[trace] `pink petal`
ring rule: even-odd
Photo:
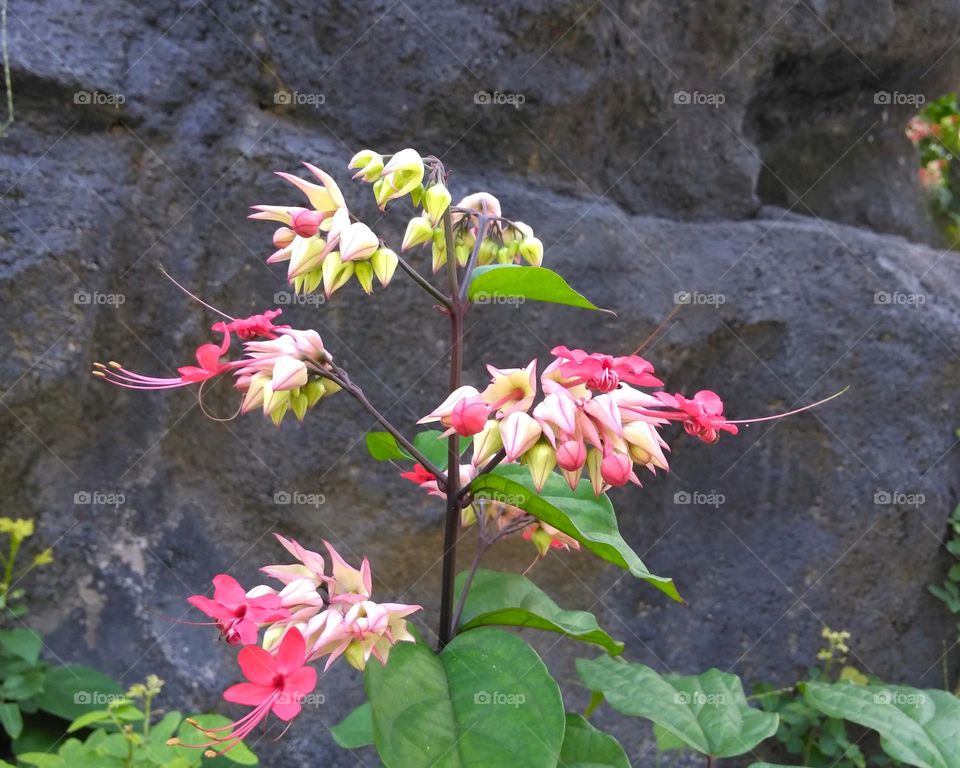
[[[303,666],[306,650],[305,640],[299,630],[292,627],[284,636],[277,652],[276,661],[276,671],[282,675],[290,675]]]
[[[238,653],[238,663],[244,675],[250,682],[266,686],[271,686],[278,671],[277,664],[272,655],[267,651],[255,645],[247,645]]]
[[[214,595],[214,599],[218,602],[225,605],[240,605],[245,604],[247,600],[245,591],[239,583],[232,577],[226,574],[219,574],[213,578],[213,583],[215,587]]]
[[[273,694],[275,690],[272,686],[263,685],[259,685],[252,683],[240,683],[232,686],[225,690],[222,697],[227,701],[233,703],[250,706],[256,706],[260,704]]]

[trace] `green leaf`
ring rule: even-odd
[[[102,708],[111,701],[122,696],[123,690],[118,683],[95,669],[81,665],[48,667],[43,683],[43,690],[36,696],[35,700],[39,708],[60,718],[71,721],[90,711]]]
[[[438,467],[446,468],[448,459],[448,438],[441,438],[442,432],[435,430],[427,430],[419,433],[414,437],[413,444],[428,460]],[[461,437],[458,444],[461,455],[465,452],[472,442],[472,437]]]
[[[531,581],[522,575],[479,569],[476,573],[461,616],[460,632],[487,625],[502,625],[534,628],[559,633],[578,640],[599,645],[613,655],[621,654],[625,644],[616,641],[600,628],[595,617],[587,612],[561,609],[552,599]],[[457,601],[467,573],[458,574],[456,584]]]
[[[411,458],[407,452],[403,450],[397,442],[393,435],[388,432],[382,431],[374,431],[366,433],[366,446],[369,453],[372,458],[378,461],[395,460],[407,460]]]
[[[713,668],[698,676],[662,676],[647,666],[619,661],[608,656],[593,660],[577,659],[576,665],[581,677],[590,689],[602,691],[610,705],[623,714],[647,718],[698,752],[718,758],[731,757],[746,753],[777,731],[779,717],[748,706],[740,678]]]
[[[210,740],[200,729],[220,728],[230,724],[231,720],[219,714],[198,714],[185,719],[181,725],[177,734],[184,745],[191,745],[202,744]],[[255,765],[259,762],[258,758],[245,743],[241,742],[232,748],[226,757],[204,762],[205,766],[227,765],[231,762],[241,765]],[[193,720],[199,725],[199,729],[186,721]]]
[[[330,729],[331,734],[338,745],[345,749],[355,749],[373,744],[372,710],[369,702],[365,702],[352,711],[344,720]]]
[[[484,303],[493,299],[516,298],[553,303],[612,313],[608,310],[602,310],[568,285],[566,281],[556,272],[542,267],[511,265],[490,265],[476,268],[473,272],[467,294],[470,301]]]
[[[749,768],[806,768],[803,766],[791,766],[787,765],[770,763],[766,762],[755,762],[750,764]]]
[[[366,667],[365,686],[372,709],[374,741],[383,763],[393,768],[487,768],[518,765],[527,768],[555,768],[563,739],[565,717],[559,689],[536,652],[518,637],[498,629],[484,628],[457,636],[439,655],[420,643],[401,643],[392,649],[387,666],[371,663]]]
[[[630,763],[622,747],[614,737],[592,726],[588,721],[578,714],[569,713],[566,717],[566,728],[558,766],[565,768],[631,768]]]
[[[923,768],[960,768],[960,699],[942,690],[920,690],[904,686],[878,685],[861,686],[844,683],[829,684],[808,682],[801,684],[805,702],[829,717],[845,719],[878,732],[882,749],[896,760]]]
[[[600,558],[627,570],[633,575],[648,582],[678,602],[683,602],[672,579],[651,574],[641,560],[620,535],[613,507],[607,495],[595,496],[588,480],[582,480],[574,492],[558,474],[552,474],[538,495],[527,468],[519,465],[500,465],[492,472],[478,477],[469,485],[474,496],[499,500],[509,499],[509,503],[520,508],[575,539]]]
[[[8,653],[23,659],[31,664],[37,664],[42,644],[41,636],[29,629],[19,628],[15,629],[0,630],[0,646]]]
[[[71,733],[95,724],[107,723],[111,722],[109,712],[105,710],[95,710],[86,713],[75,719],[68,727],[66,732]]]
[[[684,741],[678,738],[658,724],[654,722],[653,730],[657,748],[660,752],[665,752],[685,749],[687,745]]]
[[[35,667],[24,673],[7,676],[0,686],[0,698],[8,700],[23,700],[32,698],[44,688],[45,670],[40,667]]]
[[[0,724],[11,739],[16,739],[21,735],[23,728],[23,720],[21,712],[17,704],[13,703],[2,703],[0,706]]]

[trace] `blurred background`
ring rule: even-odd
[[[768,415],[850,388],[845,396],[810,414],[746,429],[712,447],[673,434],[672,473],[613,493],[625,537],[654,573],[672,576],[690,605],[675,605],[652,588],[584,554],[551,554],[530,573],[562,606],[593,611],[634,661],[685,674],[716,666],[753,680],[789,685],[814,660],[823,626],[852,631],[852,663],[889,681],[940,688],[958,665],[953,618],[927,591],[951,565],[942,544],[957,495],[959,259],[929,213],[904,125],[923,103],[955,88],[960,67],[960,5],[948,0],[752,0],[444,2],[279,2],[10,0],[7,25],[16,119],[0,143],[0,481],[6,515],[36,518],[40,540],[55,547],[56,563],[30,576],[31,625],[46,635],[45,658],[91,663],[130,684],[153,672],[168,681],[167,706],[229,710],[219,693],[237,678],[233,652],[206,630],[172,623],[218,571],[254,584],[259,565],[283,560],[271,533],[284,532],[311,546],[328,537],[350,560],[371,557],[378,598],[425,604],[420,629],[432,637],[440,577],[441,509],[385,465],[368,460],[362,439],[373,421],[345,396],[325,400],[303,423],[275,428],[255,414],[223,424],[205,418],[192,392],[136,393],[109,388],[89,375],[91,360],[119,359],[132,369],[164,375],[190,359],[216,319],[160,275],[160,264],[202,298],[236,317],[277,305],[296,327],[312,327],[388,415],[407,426],[440,402],[446,386],[447,324],[400,272],[388,289],[366,298],[354,282],[325,303],[292,304],[283,269],[266,266],[272,227],[245,219],[252,203],[300,204],[298,193],[271,173],[309,160],[334,174],[352,207],[396,244],[410,213],[397,205],[379,221],[368,187],[348,182],[347,161],[362,147],[390,153],[408,145],[444,159],[454,198],[482,189],[499,196],[506,216],[530,223],[546,246],[545,262],[617,318],[546,305],[474,307],[467,321],[467,381],[483,384],[483,363],[515,367],[561,343],[620,354],[631,352],[679,304],[684,305],[647,352],[671,391],[717,390],[736,419]],[[326,731],[363,698],[361,676],[341,664],[320,682],[327,701],[309,710],[278,743],[279,726],[255,740],[264,765],[375,765],[373,752],[343,753]],[[573,642],[529,634],[577,708],[588,700],[573,671]],[[639,766],[654,765],[650,727],[605,712],[598,715]],[[533,558],[531,545],[515,540],[495,550],[494,566],[523,570]],[[204,401],[215,414],[233,413],[236,396],[222,383]]]

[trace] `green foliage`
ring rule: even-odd
[[[960,169],[955,161],[960,154],[960,107],[955,93],[949,93],[931,102],[908,124],[907,135],[918,149],[919,177],[928,194],[932,208],[941,219],[949,237],[954,240],[960,235]]]
[[[558,686],[539,657],[521,638],[498,629],[482,628],[459,634],[439,655],[420,643],[401,643],[392,650],[386,667],[372,662],[365,669],[365,687],[372,709],[374,743],[384,764],[394,768],[471,768],[516,765],[526,768],[555,768],[564,737],[565,715]]]
[[[566,728],[558,766],[565,768],[630,768],[630,763],[622,747],[616,739],[608,734],[595,728],[581,715],[569,713],[566,717]]]
[[[568,285],[564,278],[552,270],[543,267],[506,264],[479,266],[474,270],[468,290],[468,297],[472,302],[489,303],[495,300],[530,300],[553,303],[594,310],[609,312],[609,310],[602,310]]]
[[[542,490],[538,494],[526,467],[515,465],[501,465],[491,473],[479,476],[471,483],[470,488],[475,497],[503,501],[519,508],[577,540],[588,550],[602,559],[627,570],[635,576],[648,582],[675,600],[683,603],[672,579],[653,575],[621,536],[612,504],[606,495],[595,496],[589,481],[583,479],[574,492],[559,475],[551,474]]]
[[[355,749],[373,744],[372,708],[368,701],[353,710],[342,722],[330,728],[331,734],[338,745],[345,749]]]
[[[614,655],[622,653],[624,644],[615,640],[600,628],[595,617],[588,612],[563,610],[526,576],[483,569],[477,569],[461,614],[460,630],[464,631],[486,625],[499,625],[534,628],[558,633],[581,641],[598,645]],[[459,598],[467,572],[462,572],[457,578],[456,593]]]
[[[956,561],[951,566],[947,573],[946,578],[941,585],[930,585],[928,588],[931,594],[944,603],[953,614],[960,617],[960,504],[958,504],[948,519],[950,536],[944,546]],[[956,641],[960,643],[960,623],[957,623]],[[960,694],[960,679],[958,679],[954,691]],[[960,430],[956,433],[960,436]]]
[[[413,456],[404,449],[390,433],[383,431],[367,432],[366,439],[366,447],[371,457],[378,461],[395,460],[399,461],[413,460]],[[413,438],[413,445],[423,456],[436,465],[445,467],[447,462],[447,438],[441,438],[442,433],[437,430],[427,430],[419,433]],[[462,455],[472,443],[472,437],[460,437],[459,446]]]
[[[602,693],[609,704],[623,714],[648,719],[688,747],[712,757],[731,757],[747,753],[776,732],[778,725],[778,716],[749,706],[740,680],[737,676],[714,669],[696,676],[661,675],[647,666],[619,661],[609,657],[602,657],[594,660],[577,659],[577,669],[588,688]]]

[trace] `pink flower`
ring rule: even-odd
[[[482,394],[482,399],[489,404],[492,411],[497,411],[501,418],[516,412],[530,410],[537,392],[536,381],[537,360],[533,360],[524,368],[500,369],[488,364],[487,369],[493,379]]]
[[[482,431],[486,425],[487,419],[492,408],[478,396],[470,398],[465,398],[458,401],[451,412],[450,421],[452,427],[460,436],[472,436]]]
[[[725,431],[736,436],[739,427],[723,418],[723,402],[717,394],[708,390],[701,390],[689,399],[680,394],[672,395],[657,392],[657,396],[664,405],[677,409],[678,413],[672,414],[666,411],[662,415],[667,418],[681,420],[688,434],[698,437],[706,443],[713,444],[719,440],[719,431]]]
[[[261,572],[285,584],[289,584],[300,579],[308,579],[317,586],[327,583],[329,579],[325,574],[325,566],[323,557],[318,553],[307,549],[301,545],[294,539],[289,539],[279,534],[274,534],[278,542],[292,555],[298,560],[298,564],[288,565],[270,565],[260,568]]]
[[[236,319],[225,325],[227,331],[236,333],[239,338],[245,340],[252,340],[260,337],[268,339],[276,338],[276,330],[281,329],[288,329],[290,326],[277,326],[271,321],[283,312],[279,309],[273,309],[246,318]],[[219,323],[213,328],[215,329],[223,323]]]
[[[639,386],[653,387],[662,386],[662,382],[652,375],[655,368],[647,360],[635,355],[617,357],[596,353],[588,353],[581,349],[570,350],[563,346],[557,346],[550,352],[562,361],[559,370],[562,376],[587,385],[593,391],[604,393],[610,392],[618,387],[621,381]]]
[[[281,721],[288,722],[300,714],[302,699],[316,688],[317,674],[315,669],[305,666],[306,648],[304,637],[294,628],[286,633],[275,655],[259,647],[252,645],[243,648],[238,655],[238,663],[248,682],[236,684],[227,689],[223,694],[225,701],[255,707],[247,715],[222,728],[202,728],[194,721],[188,721],[206,734],[212,741],[199,745],[185,745],[199,748],[224,747],[216,750],[208,750],[207,756],[212,757],[226,753],[251,733],[271,712]]]
[[[249,645],[257,642],[259,627],[264,624],[289,618],[289,611],[282,607],[280,598],[276,595],[248,596],[238,582],[227,574],[219,574],[212,580],[215,587],[213,599],[200,595],[194,595],[188,598],[189,603],[215,620],[216,625],[228,643]]]

